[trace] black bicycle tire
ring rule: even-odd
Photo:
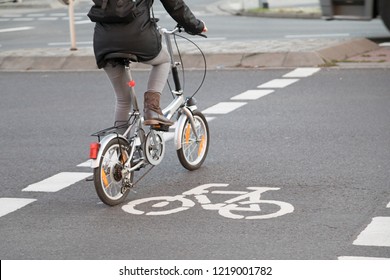
[[[104,190],[104,185],[102,184],[101,175],[101,167],[104,156],[109,149],[114,145],[118,145],[118,141],[120,145],[124,147],[124,148],[128,146],[128,143],[123,139],[119,138],[115,138],[111,140],[110,141],[105,147],[101,157],[99,160],[99,167],[95,168],[94,169],[94,184],[97,194],[101,201],[107,205],[112,206],[114,206],[122,203],[126,198],[130,191],[128,187],[119,199],[112,199],[106,195],[106,194]]]

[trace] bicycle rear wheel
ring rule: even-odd
[[[113,138],[106,146],[99,161],[99,167],[94,169],[94,183],[97,194],[101,201],[108,205],[113,206],[122,203],[129,193],[130,189],[124,182],[125,178],[124,179],[122,171],[124,168],[124,164],[127,160],[129,156],[129,152],[130,148],[128,144],[124,139],[118,138]],[[130,176],[130,181],[133,181],[133,172]]]
[[[181,148],[177,150],[177,154],[180,162],[182,166],[191,171],[199,168],[203,163],[206,158],[208,152],[210,140],[209,129],[207,121],[204,115],[200,111],[195,111],[193,114],[196,134],[197,133],[198,138],[197,140],[190,121],[188,117],[185,123],[180,134],[181,136]]]

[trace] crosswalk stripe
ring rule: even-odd
[[[383,246],[390,247],[390,217],[374,217],[372,221],[360,234],[357,238],[353,243],[354,245],[373,246]]]
[[[4,216],[21,208],[35,201],[36,201],[36,199],[16,198],[0,198],[0,217]]]
[[[32,192],[56,192],[65,188],[92,175],[92,173],[70,172],[62,172],[44,180],[34,184],[30,185],[21,191]]]

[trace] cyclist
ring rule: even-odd
[[[154,0],[138,0],[137,9],[142,13],[129,23],[103,23],[97,22],[94,29],[94,35],[93,42],[96,61],[98,68],[103,68],[107,75],[112,85],[116,95],[115,114],[115,122],[126,122],[130,111],[131,101],[127,85],[129,78],[123,65],[117,64],[113,61],[108,63],[103,59],[105,55],[115,52],[130,53],[137,56],[138,61],[152,66],[147,85],[147,89],[144,95],[144,125],[164,125],[169,126],[174,123],[165,117],[162,113],[160,105],[160,96],[167,80],[170,68],[170,57],[166,47],[161,44],[161,36],[157,29],[156,20],[151,17],[150,10],[153,4]],[[164,7],[171,17],[189,33],[194,34],[198,34],[207,31],[206,25],[201,21],[197,19],[183,0],[160,0]]]

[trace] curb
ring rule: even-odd
[[[303,13],[297,12],[279,12],[277,11],[273,12],[273,11],[258,13],[260,12],[242,11],[243,12],[238,12],[234,15],[241,16],[253,17],[274,18],[282,18],[289,19],[287,18],[294,19],[321,19],[322,17],[323,16],[319,13],[307,13],[301,12]]]
[[[213,53],[209,51],[205,53],[208,69],[251,68],[283,68],[306,67],[316,67],[327,66],[335,62],[344,60],[354,56],[379,49],[379,45],[367,39],[353,39],[328,46],[315,50],[301,51],[293,52],[289,51],[279,52],[246,52],[237,53],[227,50]],[[0,53],[0,71],[72,71],[97,70],[92,48],[80,48],[76,51],[71,51],[65,48],[52,48],[48,49],[29,49],[10,51]],[[187,69],[202,69],[204,66],[203,60],[198,53],[194,53],[190,51],[183,51],[181,56]],[[148,69],[149,66],[141,64],[133,64],[133,69]],[[259,42],[259,44],[264,44],[264,42]]]

